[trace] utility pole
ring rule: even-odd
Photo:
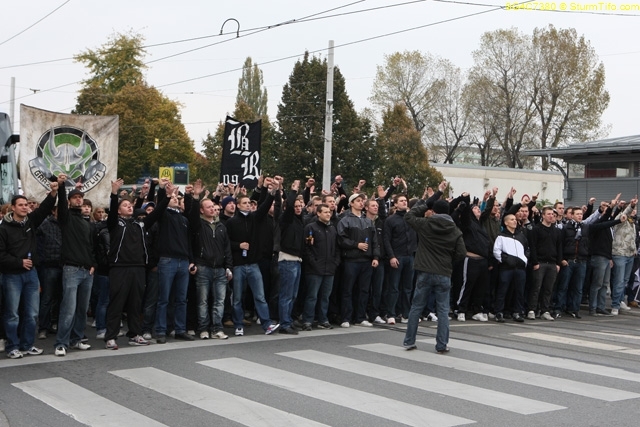
[[[324,151],[323,168],[323,177],[322,188],[327,191],[330,190],[331,182],[332,136],[333,112],[333,89],[334,67],[334,41],[330,39],[328,52],[327,75],[326,98],[325,129]]]

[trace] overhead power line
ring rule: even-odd
[[[40,19],[23,30],[14,35],[0,43],[0,46],[6,43],[24,33],[45,19],[50,16],[65,5],[71,1],[72,0],[67,0],[55,9]]]

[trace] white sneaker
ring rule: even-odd
[[[18,350],[19,349],[15,349],[13,350],[7,354],[7,357],[14,359],[23,358],[23,353]]]
[[[361,321],[363,322],[357,323],[356,322],[356,326],[372,327],[373,325],[372,323],[366,320]]]
[[[142,335],[145,340],[151,340],[152,338],[152,334],[148,332],[144,332],[146,333],[142,333],[144,334]]]
[[[55,356],[59,356],[62,357],[66,356],[66,351],[65,347],[61,346],[57,346],[59,347],[56,347],[55,352],[54,351]]]
[[[620,310],[626,311],[630,311],[632,309],[623,301],[621,302],[620,303]]]
[[[72,345],[71,348],[77,349],[80,350],[89,350],[91,347],[91,345],[83,343],[84,342],[79,341],[78,342]]]
[[[551,316],[549,312],[544,312],[541,316],[542,319],[550,321],[554,321],[555,319]]]
[[[401,319],[401,323],[403,324],[407,324],[408,322],[408,318],[406,318],[402,317]]]
[[[211,338],[214,339],[219,339],[223,340],[228,339],[228,337],[223,331],[219,331],[214,334],[211,334]]]
[[[91,325],[92,328],[96,328],[96,320],[94,320]]]
[[[39,355],[43,354],[43,350],[34,346],[32,346],[28,350],[21,352],[25,355]]]
[[[527,314],[527,319],[531,320],[535,320],[535,312],[533,311],[529,311]]]
[[[187,334],[191,336],[195,336],[196,334],[195,330],[188,330]]]
[[[115,340],[113,339],[106,341],[106,343],[105,348],[108,349],[114,350],[118,350],[118,346]]]
[[[341,323],[340,327],[341,326],[343,328],[348,328],[350,327],[350,323],[345,321],[346,322]]]
[[[477,321],[484,322],[488,321],[488,318],[485,318],[485,317],[484,313],[477,313],[472,316],[472,319]]]
[[[395,317],[388,317],[387,322],[387,324],[391,325],[395,325],[396,323]]]
[[[199,336],[200,336],[200,339],[205,340],[210,338],[209,333],[208,331],[202,331]]]
[[[235,336],[242,336],[244,335],[244,331],[243,328],[236,328],[235,331]]]
[[[466,318],[465,313],[458,313],[457,318],[457,320],[461,322],[465,322],[466,320]]]
[[[374,323],[379,324],[383,324],[387,323],[379,316],[376,316],[375,320],[374,318]]]
[[[140,335],[136,335],[136,336],[129,339],[128,344],[134,346],[143,346],[150,345],[150,342],[146,340],[141,336]]]
[[[619,309],[613,308],[612,307],[611,314],[611,315],[615,316],[619,315]]]
[[[438,319],[435,313],[429,313],[427,316],[427,321],[431,321],[436,322],[438,321]]]
[[[97,332],[96,339],[101,340],[103,340],[105,338],[106,332],[99,332],[98,334]]]

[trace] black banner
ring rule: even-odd
[[[220,182],[227,184],[241,185],[248,188],[255,188],[260,174],[261,128],[261,120],[251,123],[246,123],[240,122],[231,117],[227,116],[225,122],[224,141],[223,146],[221,170]]]

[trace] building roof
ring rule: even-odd
[[[568,162],[573,161],[579,161],[583,163],[596,158],[603,160],[607,158],[619,157],[623,156],[630,160],[640,160],[640,135],[612,138],[572,144],[566,147],[530,150],[523,151],[523,155],[534,156],[550,156],[556,158],[560,158]]]

